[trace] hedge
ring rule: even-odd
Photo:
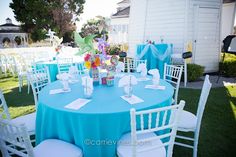
[[[202,76],[203,76],[204,68],[203,66],[195,64],[188,64],[187,67],[187,77],[189,82],[195,81]]]

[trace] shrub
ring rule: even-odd
[[[199,77],[203,76],[204,68],[203,66],[195,64],[188,64],[187,67],[187,75],[188,81],[193,82],[191,81],[196,81]]]
[[[230,54],[225,54],[224,62],[220,62],[219,64],[219,68],[220,74],[225,76],[228,77],[236,77],[236,55]],[[222,55],[223,57],[223,54]]]
[[[107,54],[110,55],[118,55],[121,50],[120,47],[120,45],[110,45],[107,49]]]
[[[227,77],[236,77],[236,60],[226,60],[228,61],[220,62],[219,66],[220,72],[221,74]]]

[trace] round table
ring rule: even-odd
[[[145,85],[152,84],[151,80],[149,81],[138,82],[138,84],[134,86],[133,94],[144,100],[142,103],[131,105],[122,99],[121,96],[124,95],[123,88],[118,88],[118,79],[116,79],[114,86],[110,87],[103,85],[95,86],[92,98],[90,102],[78,110],[66,109],[68,108],[63,107],[79,98],[83,98],[83,88],[81,85],[81,81],[75,84],[70,84],[71,92],[52,95],[49,95],[49,90],[54,89],[62,88],[61,82],[56,81],[47,86],[39,93],[36,123],[36,140],[37,144],[46,139],[54,138],[63,140],[74,144],[80,147],[83,151],[84,157],[113,157],[116,153],[116,142],[120,139],[122,135],[130,131],[130,109],[134,108],[137,110],[142,110],[167,106],[171,104],[172,98],[174,91],[173,87],[168,83],[160,79],[160,84],[167,88],[164,90],[160,90],[144,89]]]

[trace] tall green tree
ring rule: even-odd
[[[10,3],[10,8],[12,8],[15,15],[16,20],[22,23],[23,30],[31,34],[32,39],[35,41],[44,39],[48,29],[50,28],[54,31],[61,37],[65,35],[66,33],[74,31],[76,28],[74,24],[76,20],[78,20],[79,15],[83,12],[83,5],[85,2],[85,0],[12,0],[12,3]]]
[[[96,35],[96,38],[99,38],[103,36],[104,35],[106,35],[106,40],[108,36],[108,23],[109,19],[107,19],[104,17],[98,16],[97,18],[88,20],[87,23],[84,24],[81,29],[80,35],[83,37],[85,37],[89,35],[93,35],[92,34]]]

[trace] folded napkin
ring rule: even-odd
[[[60,89],[56,89],[50,90],[49,94],[52,95],[61,93],[70,92],[71,91],[70,87],[68,90]]]
[[[65,106],[65,108],[76,110],[80,109],[82,107],[87,104],[87,103],[91,101],[92,100],[78,98],[78,99]]]
[[[152,80],[153,82],[154,87],[155,86],[158,86],[160,81],[160,77],[159,70],[157,69],[152,69],[147,72],[153,76]]]
[[[118,85],[118,87],[123,87],[127,86],[136,85],[137,83],[137,78],[135,76],[131,75],[127,75],[123,77],[119,80]]]
[[[145,101],[140,98],[134,95],[130,96],[132,97],[122,96],[121,97],[121,98],[128,102],[128,103],[132,105],[133,104],[135,104],[140,103]]]
[[[88,76],[84,76],[83,78],[82,76],[82,85],[84,88],[84,94],[87,95],[91,95],[93,91],[93,79]]]
[[[150,85],[146,85],[145,88],[149,89],[153,89],[158,90],[156,89],[161,90],[165,90],[166,87],[164,86],[160,86]]]
[[[146,64],[142,63],[140,64],[139,64],[136,71],[141,73],[141,77],[145,78],[147,74],[147,71]]]
[[[153,78],[160,79],[160,77],[159,70],[157,69],[151,69],[147,72],[153,76]]]
[[[119,73],[123,71],[124,72],[125,67],[124,63],[119,61],[116,67],[116,73]]]

